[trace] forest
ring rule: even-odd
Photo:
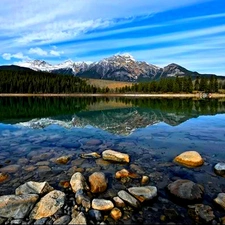
[[[192,93],[193,91],[212,92],[210,93],[218,92],[219,87],[222,88],[222,83],[218,82],[217,76],[202,77],[198,77],[194,80],[188,76],[172,78],[163,78],[159,80],[155,81],[139,83],[135,83],[131,86],[127,86],[120,88],[110,89],[107,87],[100,88],[93,85],[87,84],[86,80],[74,76],[68,75],[53,74],[45,72],[40,72],[29,70],[0,70],[0,93],[27,93],[31,94],[42,93],[106,93]]]

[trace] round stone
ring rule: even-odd
[[[216,174],[221,176],[225,176],[225,163],[218,163],[214,166],[214,170]]]
[[[122,217],[122,213],[121,210],[115,207],[115,208],[112,209],[110,213],[111,217],[115,220],[117,220],[121,218]]]
[[[176,157],[175,157],[174,161],[182,165],[189,167],[194,167],[201,166],[204,162],[204,161],[199,153],[195,151],[187,151],[185,152],[184,152]]]

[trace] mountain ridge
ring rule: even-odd
[[[134,57],[128,54],[124,54],[120,55],[114,55],[96,62],[73,62],[72,60],[68,60],[62,63],[57,64],[53,65],[47,62],[42,60],[38,60],[16,63],[15,65],[22,67],[28,68],[37,71],[41,71],[60,74],[72,75],[77,76],[83,78],[90,78],[111,80],[120,81],[126,81],[133,82],[157,80],[163,78],[181,76],[189,76],[194,77],[203,75],[207,76],[216,74],[200,74],[196,72],[191,71],[175,63],[172,63],[162,68],[144,61],[138,61],[134,59]]]

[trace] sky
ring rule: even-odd
[[[219,0],[97,0],[0,0],[0,65],[15,64],[19,62],[37,59],[46,61],[53,64],[61,63],[66,60],[79,61],[98,61],[104,58],[117,54],[129,53],[137,60],[163,67],[171,63],[176,63],[190,70],[202,73],[212,73],[225,76],[225,0]]]

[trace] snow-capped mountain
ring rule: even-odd
[[[101,60],[97,62],[75,62],[68,60],[62,63],[58,64],[52,65],[44,61],[37,60],[26,62],[18,63],[17,65],[22,67],[26,67],[38,71],[44,71],[53,73],[68,74],[88,78],[107,79],[111,80],[128,81],[152,80],[164,77],[192,75],[192,72],[176,64],[170,64],[163,68],[161,68],[143,61],[136,61],[131,55],[127,54],[123,54],[121,55],[114,55],[110,57]],[[193,75],[197,75],[194,72]]]

